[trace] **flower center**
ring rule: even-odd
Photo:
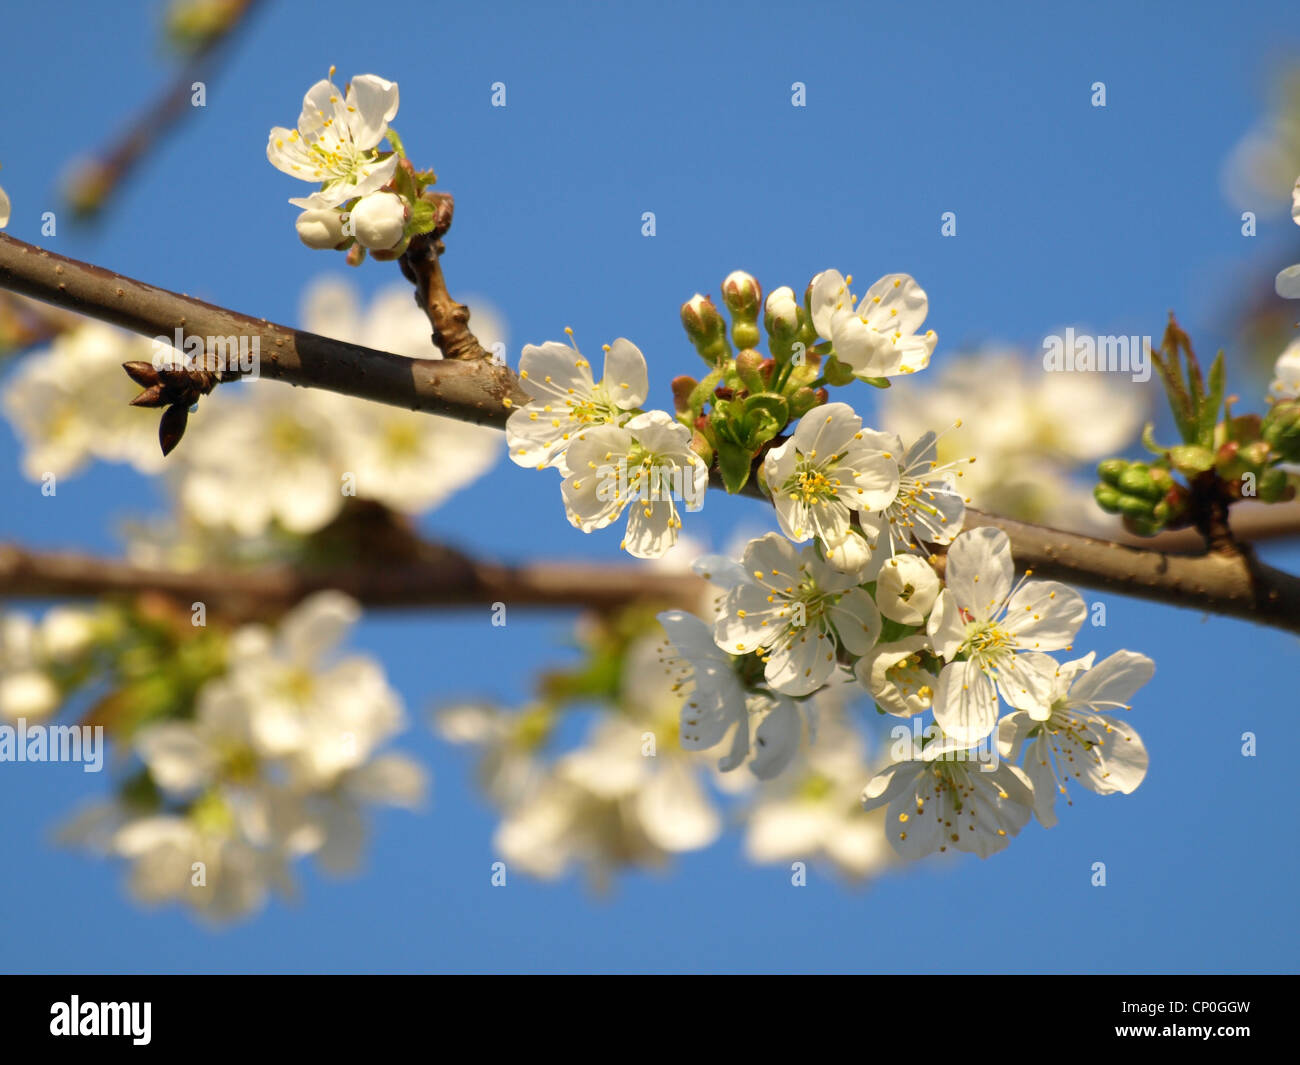
[[[787,493],[807,505],[817,504],[838,498],[838,490],[839,482],[831,480],[816,466],[802,467],[789,479],[784,487]]]

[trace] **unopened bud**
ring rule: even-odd
[[[1274,467],[1264,472],[1259,478],[1257,488],[1257,494],[1260,501],[1268,503],[1283,502],[1294,498],[1296,493],[1295,488],[1289,482],[1287,474],[1284,470]]]
[[[295,223],[298,236],[307,247],[320,250],[334,249],[345,240],[341,215],[337,210],[329,209],[304,210]]]
[[[714,450],[705,437],[703,433],[697,430],[692,435],[691,450],[704,461],[706,465],[711,465],[714,457]]]
[[[1155,483],[1151,476],[1150,467],[1144,463],[1133,463],[1118,477],[1118,486],[1124,493],[1146,499],[1157,500],[1162,498],[1167,489]]]
[[[680,413],[691,409],[690,397],[692,392],[699,383],[696,379],[687,375],[681,375],[673,379],[670,386],[674,400],[674,409]]]
[[[792,289],[786,285],[776,289],[768,296],[765,306],[765,327],[768,333],[781,340],[788,342],[793,340],[799,328],[799,308]]]
[[[1107,484],[1099,484],[1094,487],[1094,497],[1099,506],[1108,513],[1119,513],[1119,503],[1121,496],[1117,489]]]
[[[1261,429],[1262,437],[1286,462],[1293,463],[1300,462],[1300,400],[1287,400],[1275,404],[1264,418]]]
[[[733,342],[738,349],[754,348],[761,341],[757,320],[761,308],[762,290],[757,280],[744,271],[735,271],[726,278],[722,285],[722,298],[731,314],[732,321],[731,334]]]
[[[757,393],[765,391],[766,383],[762,375],[762,367],[767,360],[758,352],[752,349],[746,349],[738,353],[735,359],[737,373],[746,388],[752,393]]]
[[[1128,461],[1121,458],[1113,458],[1101,461],[1098,465],[1097,470],[1098,475],[1102,481],[1109,485],[1118,486],[1120,477],[1128,467]]]
[[[386,251],[395,247],[403,238],[406,223],[410,216],[410,209],[403,198],[391,192],[376,192],[363,197],[351,210],[351,219],[357,240],[363,246],[372,250]]]
[[[1153,520],[1156,503],[1151,500],[1132,495],[1120,494],[1118,501],[1118,511],[1126,517]]]
[[[762,289],[757,280],[745,271],[736,270],[727,276],[722,285],[722,297],[731,314],[751,320],[756,320],[762,301]]]
[[[700,355],[710,364],[715,365],[730,352],[727,344],[725,323],[709,296],[697,294],[681,307],[681,319],[689,339]]]
[[[788,399],[791,419],[797,419],[827,400],[825,390],[820,389],[816,391],[805,387],[796,390]]]

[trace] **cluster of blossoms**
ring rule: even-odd
[[[648,393],[647,366],[641,351],[631,341],[621,338],[606,347],[602,380],[595,382],[590,363],[576,346],[557,342],[524,346],[518,376],[531,401],[511,414],[506,431],[510,457],[518,466],[557,469],[563,477],[562,494],[569,522],[586,533],[612,524],[631,505],[623,547],[640,558],[660,558],[675,544],[682,525],[678,500],[694,511],[701,506],[709,468],[692,446],[692,432],[663,411],[640,411]]]
[[[921,531],[933,541],[948,518],[933,508],[928,484],[938,475],[929,454],[933,437],[905,450],[897,439],[843,430],[855,417],[846,407],[827,425],[775,447],[778,434],[791,422],[827,401],[826,385],[865,380],[884,388],[890,377],[914,373],[927,365],[937,339],[932,331],[918,334],[929,305],[923,289],[907,274],[885,275],[857,301],[839,271],[827,270],[812,278],[801,307],[788,287],[777,288],[764,300],[757,280],[738,270],[722,283],[723,298],[732,315],[731,338],[740,350],[733,356],[724,321],[708,297],[697,294],[681,308],[687,336],[711,370],[701,381],[684,375],[672,381],[676,413],[641,409],[648,393],[646,362],[638,347],[623,337],[607,347],[604,374],[599,383],[577,345],[554,342],[523,348],[518,376],[531,401],[510,415],[506,432],[512,460],[523,467],[557,468],[564,478],[562,493],[569,522],[585,532],[607,527],[631,506],[623,548],[638,558],[660,558],[678,541],[682,510],[699,510],[712,464],[730,493],[743,490],[755,459],[767,453],[763,470],[788,534],[801,541],[818,531],[803,525],[815,513],[824,540],[850,557],[865,551],[849,534],[849,511],[876,512],[868,539],[888,531],[890,542],[908,543]],[[765,359],[756,349],[761,315],[772,355]],[[829,478],[851,478],[855,490],[838,495]],[[825,497],[836,501],[823,511],[818,502]]]
[[[308,599],[283,618],[276,632],[259,625],[244,626],[230,636],[223,665],[194,695],[190,714],[143,724],[130,737],[141,768],[116,800],[87,809],[63,830],[64,841],[130,861],[132,892],[144,902],[180,901],[215,921],[240,916],[261,906],[271,890],[290,892],[289,862],[311,854],[329,871],[348,871],[357,865],[364,841],[363,804],[380,803],[414,808],[422,802],[427,784],[424,769],[403,755],[378,751],[403,725],[403,709],[378,663],[361,655],[334,660],[333,653],[359,615],[358,605],[339,593],[325,592]]]
[[[719,768],[729,770],[745,763],[760,778],[780,772],[800,751],[807,696],[850,675],[874,700],[879,713],[909,720],[931,712],[934,722],[894,748],[894,761],[868,782],[862,797],[868,810],[887,804],[886,831],[900,856],[914,858],[952,847],[986,856],[1003,848],[1035,812],[1045,826],[1054,823],[1052,804],[1071,779],[1101,794],[1133,791],[1146,773],[1146,752],[1137,733],[1113,716],[1153,674],[1153,663],[1142,655],[1121,651],[1094,666],[1092,654],[1062,664],[1046,652],[1068,650],[1087,613],[1079,594],[1056,582],[1025,578],[1016,583],[1008,539],[1002,531],[981,527],[957,535],[947,548],[943,580],[920,554],[899,552],[852,572],[839,569],[815,543],[800,550],[773,533],[750,542],[739,564],[718,558],[701,559],[696,569],[723,589],[712,625],[681,610],[659,616],[669,639],[665,661],[682,691],[681,735],[684,748],[708,747],[723,741],[735,726],[733,745]],[[1024,770],[1004,760],[1017,760],[1024,750]],[[757,741],[750,755],[751,727]]]
[[[550,674],[538,701],[518,712],[479,703],[453,705],[439,712],[436,726],[445,740],[479,748],[479,782],[502,815],[493,845],[510,869],[551,880],[578,868],[598,891],[606,889],[620,869],[664,867],[674,856],[706,848],[717,840],[730,817],[721,805],[731,799],[742,803],[734,812],[745,826],[746,854],[758,864],[823,858],[848,879],[858,880],[878,872],[893,861],[880,818],[861,813],[861,780],[871,774],[862,740],[847,721],[842,692],[829,688],[803,704],[791,729],[797,741],[802,717],[818,721],[818,734],[791,764],[782,751],[781,717],[752,716],[760,731],[731,739],[721,757],[705,752],[709,736],[681,731],[677,677],[663,670],[660,640],[647,628],[654,620],[630,613],[618,620],[594,622],[583,638],[590,658],[572,674]],[[617,683],[599,696],[610,703],[610,714],[601,714],[580,746],[548,760],[547,755],[561,714],[570,709],[555,691],[569,679],[604,673],[611,663],[610,648],[597,650],[610,631],[627,624],[636,634],[613,653],[619,662]],[[753,776],[725,772],[745,761],[752,747],[758,754],[749,762]],[[777,757],[761,757],[768,745]]]
[[[925,293],[906,275],[887,275],[855,302],[842,275],[830,270],[813,278],[801,310],[787,289],[767,299],[769,332],[776,355],[765,363],[748,347],[732,360],[703,296],[682,308],[693,342],[716,366],[711,380],[678,385],[679,421],[694,425],[693,450],[705,460],[717,458],[727,487],[737,490],[746,478],[728,472],[723,443],[748,460],[760,456],[759,479],[782,529],[750,541],[738,562],[718,555],[699,559],[694,569],[721,590],[707,621],[681,610],[659,615],[668,638],[662,662],[683,698],[679,744],[690,752],[722,746],[721,773],[746,765],[759,780],[773,779],[795,762],[814,727],[809,697],[851,678],[870,694],[881,714],[910,719],[929,712],[934,722],[894,751],[894,761],[869,781],[861,797],[868,810],[888,804],[887,833],[898,853],[909,858],[952,847],[986,855],[1002,848],[1034,813],[1049,824],[1054,797],[1071,777],[1098,792],[1133,791],[1145,773],[1146,753],[1134,731],[1101,712],[1121,707],[1152,674],[1151,660],[1123,651],[1094,667],[1092,655],[1063,664],[1048,653],[1068,650],[1088,611],[1079,594],[1058,582],[1015,578],[1009,540],[996,528],[963,530],[966,501],[957,484],[967,462],[939,463],[936,433],[923,431],[913,443],[867,427],[847,403],[828,403],[823,385],[909,374],[928,365],[934,333],[916,334],[926,314]],[[558,417],[547,432],[529,431],[550,408],[516,412],[512,452],[522,461],[548,444],[583,443],[597,432]],[[757,284],[747,275],[731,275],[723,287],[738,346],[756,336]],[[614,425],[636,417],[585,377],[581,405]],[[573,381],[551,367],[537,405],[574,395]],[[612,451],[603,428],[601,447],[580,452],[592,472]],[[791,338],[802,335],[815,342],[800,361],[790,358]],[[928,557],[932,545],[947,547],[943,576]],[[1007,762],[1028,749],[1028,772]],[[629,395],[637,403],[646,391],[639,375]],[[794,432],[778,439],[776,434],[797,417]],[[702,386],[714,407],[702,415]],[[785,314],[788,328],[772,328]]]
[[[399,108],[398,84],[370,74],[358,76],[342,91],[333,83],[334,67],[329,78],[316,83],[306,94],[296,129],[274,127],[269,136],[266,155],[273,166],[292,177],[319,184],[319,189],[305,197],[290,199],[290,203],[303,209],[295,225],[300,238],[309,248],[347,250],[349,263],[359,264],[367,251],[378,259],[394,260],[404,252],[412,236],[433,229],[435,208],[422,194],[434,180],[433,172],[416,170],[406,157],[401,141],[389,124]],[[391,147],[390,152],[379,149],[385,139]]]

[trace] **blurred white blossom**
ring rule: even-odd
[[[27,477],[38,482],[48,474],[60,477],[79,472],[91,459],[127,463],[146,474],[156,473],[163,468],[156,414],[128,405],[140,390],[122,370],[123,362],[155,360],[154,341],[89,320],[55,337],[50,347],[29,353],[19,364],[4,389],[3,408],[23,445],[22,469]]]
[[[91,808],[64,829],[63,841],[131,861],[131,892],[144,903],[179,901],[214,919],[228,919],[259,909],[273,889],[286,895],[293,890],[288,867],[293,858],[312,854],[325,869],[341,872],[356,868],[364,845],[366,805],[420,806],[428,789],[426,770],[404,755],[378,750],[404,726],[402,706],[376,661],[356,655],[336,660],[335,650],[359,615],[356,603],[336,592],[321,592],[305,601],[283,618],[275,632],[259,625],[244,626],[231,636],[227,672],[200,689],[193,718],[152,723],[137,731],[132,743],[159,798],[155,807],[133,805],[125,799]]]
[[[182,445],[173,455],[180,499],[188,516],[203,526],[230,528],[242,536],[256,536],[275,523],[291,533],[309,534],[334,519],[349,494],[379,502],[410,515],[431,509],[485,473],[500,455],[500,435],[490,429],[316,389],[290,389],[276,382],[250,381],[205,399]],[[319,334],[412,357],[438,358],[427,319],[416,307],[409,286],[381,292],[362,316],[355,290],[346,282],[328,278],[312,286],[305,296],[304,327]],[[488,346],[500,343],[501,327],[493,314],[479,310],[473,323]],[[256,462],[231,461],[239,455],[256,456]]]
[[[1147,406],[1143,395],[1126,376],[1092,372],[1048,373],[1039,364],[1008,351],[985,350],[946,358],[940,372],[922,387],[890,389],[879,397],[882,426],[906,439],[916,439],[938,423],[954,426],[937,437],[937,460],[943,464],[974,455],[977,461],[962,465],[962,490],[972,506],[1011,517],[1069,527],[1102,526],[1109,522],[1092,501],[1092,481],[1071,480],[1078,467],[1124,450],[1139,433]]]

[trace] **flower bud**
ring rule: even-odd
[[[721,288],[723,301],[730,312],[732,320],[731,335],[737,350],[757,347],[761,337],[757,321],[762,305],[762,288],[754,277],[743,271],[734,271],[724,281]]]
[[[762,367],[766,360],[760,353],[752,349],[747,349],[739,352],[735,359],[737,373],[746,388],[752,393],[757,393],[765,391],[766,383],[762,375]]]
[[[693,432],[690,448],[696,454],[704,461],[706,465],[711,465],[714,457],[714,450],[702,432],[698,431]]]
[[[691,394],[698,384],[696,379],[687,375],[681,375],[673,379],[670,385],[674,400],[674,409],[679,413],[691,410]]]
[[[1097,470],[1098,475],[1102,481],[1109,485],[1118,486],[1120,477],[1128,467],[1128,461],[1121,458],[1113,458],[1101,461],[1098,465]]]
[[[715,365],[729,353],[726,337],[726,325],[709,296],[697,294],[681,307],[681,319],[689,339],[700,355],[709,363]]]
[[[722,296],[725,304],[734,317],[752,321],[756,321],[762,301],[762,293],[761,286],[753,276],[743,271],[737,270],[728,275],[722,285]]]
[[[786,285],[776,289],[768,296],[765,306],[765,327],[770,334],[788,341],[793,339],[799,328],[799,308],[792,289]]]
[[[796,390],[789,398],[790,418],[795,419],[801,417],[811,410],[825,402],[827,397],[825,391],[820,389],[815,392],[805,387]]]
[[[1295,498],[1295,488],[1289,482],[1286,471],[1278,468],[1271,468],[1263,473],[1259,478],[1257,488],[1257,496],[1260,501],[1268,503],[1283,502]]]
[[[391,192],[375,192],[364,197],[352,208],[350,219],[358,242],[367,249],[384,251],[394,248],[403,238],[406,223],[410,215],[410,209],[403,198]]]
[[[1153,520],[1156,503],[1152,500],[1134,496],[1120,494],[1118,501],[1118,511],[1126,517],[1137,519]]]
[[[1106,484],[1099,484],[1094,487],[1094,497],[1099,506],[1108,513],[1118,513],[1121,494],[1113,487]]]
[[[298,236],[307,247],[320,250],[328,250],[336,248],[345,240],[342,217],[337,210],[329,209],[304,210],[295,223]]]
[[[1126,494],[1140,497],[1145,499],[1160,500],[1168,489],[1155,483],[1152,477],[1150,468],[1147,464],[1134,462],[1119,475],[1117,487]]]
[[[1263,420],[1261,431],[1264,440],[1289,463],[1300,462],[1300,400],[1288,400],[1274,404]]]

